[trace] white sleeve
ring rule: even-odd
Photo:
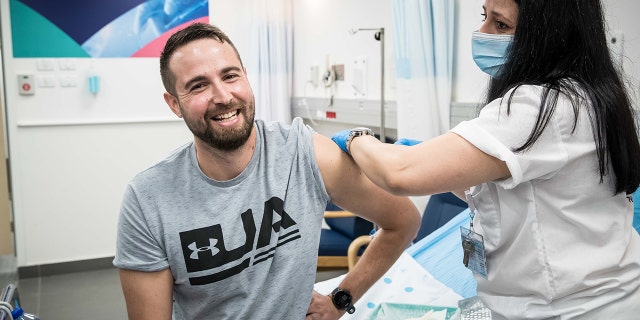
[[[573,119],[566,119],[566,107],[571,108],[569,101],[562,95],[558,100],[558,106],[549,123],[533,146],[526,150],[516,153],[512,151],[524,144],[531,132],[539,112],[542,92],[543,88],[534,86],[521,86],[515,93],[511,101],[511,112],[507,115],[507,102],[511,92],[507,93],[504,98],[495,100],[484,107],[477,118],[469,121],[464,121],[450,131],[462,137],[487,154],[506,162],[511,174],[510,178],[494,182],[506,189],[511,189],[523,182],[535,179],[548,179],[568,162],[568,154],[562,136],[562,132],[570,134]]]

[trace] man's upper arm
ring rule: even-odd
[[[314,143],[316,158],[319,167],[327,190],[333,202],[346,210],[353,212],[381,226],[387,221],[393,224],[397,223],[397,219],[405,214],[417,210],[408,198],[391,195],[372,183],[361,170],[349,155],[345,153],[330,139],[319,134],[314,134]],[[395,214],[389,214],[391,210]]]
[[[121,283],[126,303],[129,320],[143,320],[152,319],[169,320],[172,316],[172,307],[173,299],[172,295],[173,279],[170,269],[166,269],[155,272],[146,272],[124,269],[119,269]]]

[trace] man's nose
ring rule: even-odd
[[[232,100],[233,96],[229,90],[224,85],[220,84],[213,84],[212,87],[212,102],[215,104],[226,104],[230,102]]]

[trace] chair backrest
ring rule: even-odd
[[[330,228],[335,231],[351,239],[355,239],[359,236],[369,234],[373,228],[373,223],[369,221],[358,216],[342,218],[326,218],[325,221]],[[344,210],[332,202],[329,202],[326,208],[327,211],[339,211]]]
[[[451,192],[444,193],[436,194],[431,195],[428,202],[422,217],[421,226],[417,236],[414,241],[418,241],[445,224],[455,216],[464,210],[468,207],[467,203],[459,198]]]

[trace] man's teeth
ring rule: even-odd
[[[229,119],[236,116],[238,114],[237,110],[234,110],[234,111],[224,114],[219,115],[214,117],[214,120],[221,121]]]

